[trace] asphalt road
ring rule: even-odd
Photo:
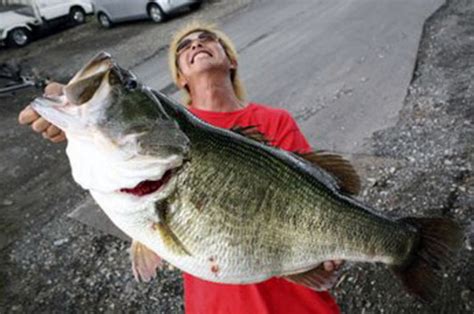
[[[424,21],[445,2],[440,0],[411,1],[407,0],[334,0],[304,1],[262,0],[255,1],[244,11],[223,23],[222,28],[233,39],[240,54],[240,72],[247,87],[249,100],[286,108],[294,114],[311,144],[318,148],[349,153],[366,152],[367,148],[363,148],[363,141],[375,131],[394,123],[411,80]],[[150,86],[160,89],[166,88],[170,83],[167,73],[167,61],[164,55],[152,58],[132,69]]]

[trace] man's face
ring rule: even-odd
[[[177,45],[177,61],[180,77],[186,81],[193,76],[202,74],[208,71],[212,71],[219,70],[228,72],[230,69],[234,68],[234,64],[228,58],[223,47],[216,36],[212,33],[204,31],[197,31],[189,34],[179,41]]]

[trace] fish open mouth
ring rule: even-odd
[[[124,188],[120,189],[120,192],[131,194],[137,196],[142,196],[150,194],[158,190],[159,189],[168,182],[172,175],[173,171],[171,170],[167,170],[164,174],[161,179],[157,180],[146,180],[141,182],[134,187],[132,188]]]

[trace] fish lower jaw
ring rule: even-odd
[[[91,195],[104,212],[111,218],[113,217],[119,221],[125,220],[129,222],[133,225],[138,223],[144,219],[154,219],[156,216],[155,207],[155,203],[167,198],[174,190],[176,183],[174,178],[171,178],[166,185],[161,186],[159,189],[143,196],[138,196],[131,194],[118,191],[108,192],[103,192],[95,190],[90,190]],[[120,225],[117,227],[121,228]]]

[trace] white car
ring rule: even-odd
[[[156,23],[162,22],[167,16],[183,8],[188,7],[193,10],[199,8],[203,0],[137,0],[133,1],[123,0],[94,0],[95,13],[101,26],[109,28],[115,23],[126,21],[149,18]]]
[[[31,9],[29,10],[25,10],[25,7],[14,10],[10,10],[5,12],[0,12],[0,40],[10,45],[23,46],[27,44],[30,40],[34,28],[39,25],[38,20],[34,16]]]
[[[92,3],[88,0],[31,0],[31,4],[27,6],[17,7],[16,9],[0,12],[0,41],[5,42],[9,45],[16,46],[24,46],[30,42],[35,34],[44,30],[49,29],[60,24],[69,23],[80,24],[85,22],[86,15],[94,12]]]

